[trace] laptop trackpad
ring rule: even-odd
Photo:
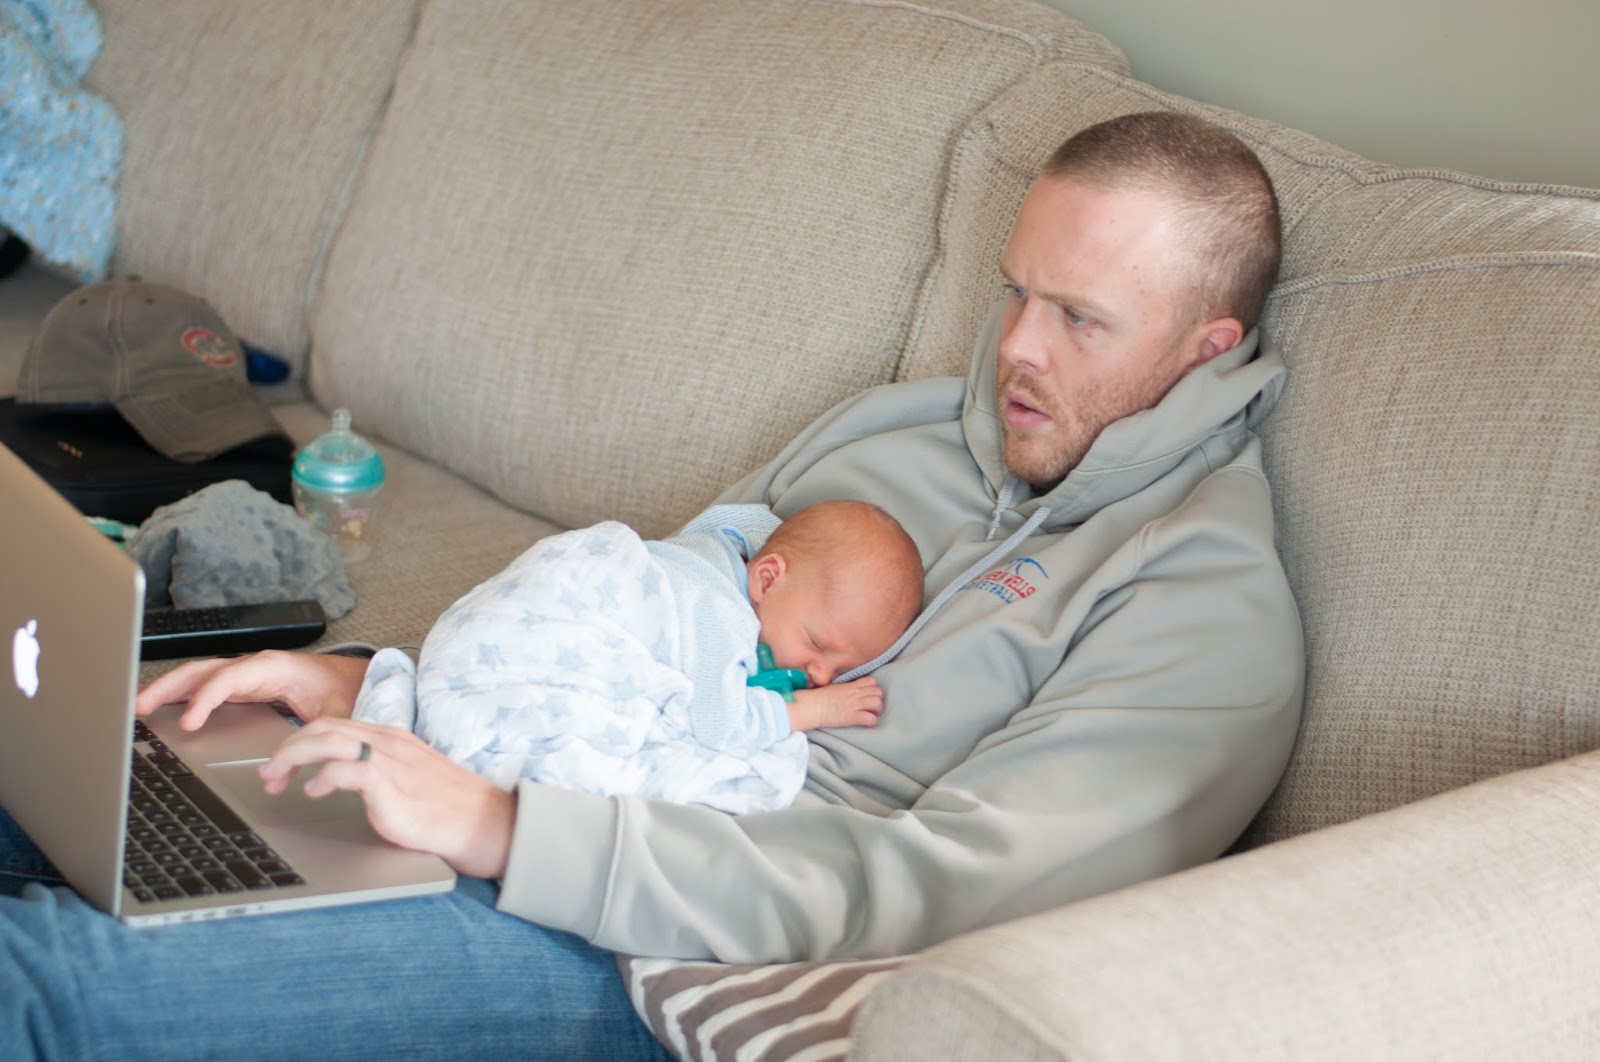
[[[204,777],[242,817],[265,826],[284,826],[341,819],[365,819],[364,801],[358,792],[336,791],[323,798],[313,799],[303,794],[303,780],[313,772],[303,771],[294,777],[283,794],[273,796],[266,793],[255,762],[223,765],[210,765]]]

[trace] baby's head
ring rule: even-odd
[[[921,610],[924,574],[916,545],[895,519],[874,505],[855,501],[828,501],[809,505],[782,522],[749,564],[749,595],[761,625],[761,640],[769,644],[777,667],[802,669],[813,687],[825,685],[842,673],[867,662],[889,648]]]

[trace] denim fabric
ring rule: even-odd
[[[60,880],[9,817],[0,810],[0,1059],[430,1058],[606,1060],[670,1058],[634,1014],[611,955],[576,938],[495,911],[496,885],[466,878],[444,896],[134,930],[89,907],[69,888],[40,884]]]

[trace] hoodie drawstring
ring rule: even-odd
[[[997,531],[1004,512],[1008,510],[1017,488],[1018,481],[1015,476],[1008,473],[1005,479],[992,514],[990,524],[985,536],[986,541],[992,539]]]
[[[834,682],[847,682],[866,675],[895,658],[918,632],[957,592],[1023,541],[1049,517],[1050,509],[1041,505],[1019,529],[942,589],[932,602],[926,606],[911,625],[888,649],[872,660],[837,677]],[[992,537],[999,520],[1002,509],[1007,503],[1013,491],[1013,480],[1008,478],[987,537]]]

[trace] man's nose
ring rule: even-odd
[[[1003,366],[1020,369],[1035,374],[1046,372],[1048,364],[1048,345],[1046,339],[1047,307],[1042,300],[1030,297],[1010,307],[1003,322],[998,351]]]

